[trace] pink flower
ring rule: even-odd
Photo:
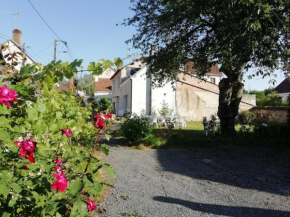
[[[56,189],[57,191],[62,192],[66,190],[67,186],[68,185],[67,180],[64,176],[64,174],[59,175],[57,174],[53,174],[56,179],[57,179],[53,184],[51,187],[52,189]]]
[[[64,173],[63,172],[61,167],[59,166],[55,166],[54,169],[54,171],[58,172],[60,174]]]
[[[96,120],[103,117],[101,115],[100,113],[97,113],[94,117],[95,121]]]
[[[97,118],[96,120],[95,127],[99,129],[103,129],[106,125],[105,121],[101,118]]]
[[[15,90],[9,89],[8,89],[6,85],[2,85],[4,86],[0,87],[0,102],[1,104],[5,104],[9,110],[10,106],[10,103],[8,102],[14,101],[18,101],[17,97],[16,99],[17,94]]]
[[[89,210],[90,212],[96,209],[97,207],[95,204],[95,200],[91,200],[91,199],[84,195],[84,196],[87,200],[88,201],[84,201],[87,205],[88,212]]]
[[[107,114],[103,116],[107,119],[111,119],[113,116],[113,114]]]
[[[165,136],[168,135],[164,132],[162,133],[164,137]]]
[[[21,142],[19,141],[15,141],[14,144],[16,144],[20,149],[20,157],[24,157],[24,158],[29,160],[30,162],[35,163],[35,160],[33,155],[36,147],[36,142],[31,139],[29,139]]]
[[[61,130],[68,138],[71,137],[72,133],[73,132],[69,129],[65,129],[65,128]]]
[[[56,156],[55,159],[55,163],[58,164],[62,164],[63,160],[63,157],[61,156]]]
[[[160,135],[160,133],[157,133],[158,138]]]

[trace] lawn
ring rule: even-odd
[[[289,138],[287,138],[287,133],[283,132],[283,126],[269,126],[268,131],[266,132],[255,133],[252,131],[245,133],[239,132],[240,125],[236,126],[236,130],[237,132],[235,136],[228,136],[220,135],[217,131],[215,135],[211,132],[208,133],[208,136],[205,136],[202,123],[200,122],[187,122],[187,127],[183,128],[175,128],[171,130],[165,127],[161,128],[153,128],[148,136],[140,141],[129,146],[139,149],[154,148],[197,148],[208,147],[223,146],[234,145],[249,146],[253,145],[266,146],[281,146],[289,144]]]

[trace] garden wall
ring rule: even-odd
[[[254,107],[250,110],[256,115],[257,118],[262,119],[263,119],[268,122],[277,123],[286,123],[287,121],[287,107],[285,106],[273,107],[275,106],[265,106],[263,107]]]

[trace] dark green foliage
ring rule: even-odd
[[[122,123],[120,129],[121,135],[125,137],[129,142],[134,142],[139,141],[139,140],[144,138],[149,134],[150,130],[150,124],[148,120],[142,119],[136,115],[132,115],[131,118],[127,119],[126,121]]]
[[[253,122],[255,118],[255,116],[253,112],[249,111],[244,111],[239,114],[237,119],[238,123],[238,124],[247,125],[251,125]]]
[[[98,103],[98,110],[101,111],[107,111],[111,108],[112,104],[111,101],[106,98],[101,98],[101,99]]]

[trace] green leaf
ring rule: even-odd
[[[57,124],[52,124],[49,128],[50,131],[55,132],[59,130],[59,128]]]
[[[109,178],[113,178],[112,179],[116,177],[116,172],[115,171],[110,165],[106,164],[103,166],[103,167],[105,171]]]
[[[11,199],[8,204],[9,207],[12,207],[16,204],[17,200],[15,199]]]
[[[8,217],[12,214],[10,214],[6,212],[3,212],[5,213],[1,216],[4,217]]]
[[[36,170],[39,166],[38,164],[31,164],[31,163],[27,165],[28,168],[32,170]]]
[[[77,208],[79,212],[81,215],[85,215],[88,214],[87,207],[86,208],[86,203],[85,203],[81,201],[80,200],[77,204]]]
[[[10,191],[10,188],[4,184],[0,184],[0,194],[1,194],[6,198]]]
[[[0,127],[4,127],[8,124],[10,124],[10,120],[6,118],[3,116],[1,116],[0,119]]]
[[[102,152],[106,155],[110,154],[109,153],[109,146],[104,144],[102,144],[101,147]]]
[[[10,136],[6,131],[2,130],[0,130],[0,141],[10,142],[11,141]]]
[[[13,183],[9,185],[15,192],[20,193],[22,190],[21,186],[17,185],[19,184]]]
[[[46,213],[51,214],[55,213],[58,203],[54,201],[51,203],[47,205],[49,206],[46,206],[44,210],[45,212]]]
[[[75,182],[70,185],[69,192],[71,195],[75,195],[79,193],[84,188],[84,184],[81,182],[79,181],[77,181]]]
[[[103,189],[103,185],[99,182],[95,182],[94,185],[94,189],[96,192],[96,193],[100,194]]]

